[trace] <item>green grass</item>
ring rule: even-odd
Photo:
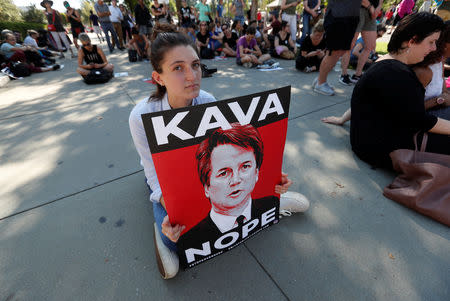
[[[376,52],[380,55],[388,54],[387,53],[387,48],[388,42],[377,42],[376,45]]]

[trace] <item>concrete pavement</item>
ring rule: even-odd
[[[20,81],[11,81],[0,93],[0,300],[319,300],[450,300],[450,233],[448,228],[382,197],[382,189],[395,177],[392,173],[372,169],[351,153],[348,126],[340,127],[323,124],[319,117],[342,114],[348,107],[352,88],[339,85],[337,72],[332,72],[329,79],[338,91],[334,97],[320,96],[311,91],[311,82],[317,74],[304,74],[295,70],[293,61],[280,61],[282,71],[263,72],[236,67],[233,59],[204,62],[210,67],[218,67],[218,73],[202,81],[202,88],[220,100],[292,84],[290,118],[284,160],[284,169],[294,181],[292,189],[302,192],[312,201],[308,212],[289,217],[229,252],[185,272],[181,271],[175,279],[165,281],[160,278],[154,257],[152,215],[143,173],[128,130],[128,116],[135,103],[149,95],[154,86],[141,80],[150,77],[151,67],[147,62],[128,63],[126,52],[117,52],[107,57],[116,67],[114,72],[128,72],[130,76],[115,78],[105,85],[86,86],[75,72],[76,60],[64,59],[64,70],[33,75]]]

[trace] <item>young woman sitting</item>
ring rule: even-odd
[[[285,21],[282,21],[281,26],[281,30],[275,35],[274,44],[274,48],[273,55],[281,58],[291,60],[289,59],[294,59],[297,49],[295,42],[291,39],[289,23]]]
[[[325,54],[325,42],[323,38],[324,32],[323,22],[318,22],[313,28],[311,34],[306,36],[302,44],[300,49],[300,53],[296,60],[296,69],[307,72],[311,72],[319,70],[320,65]]]

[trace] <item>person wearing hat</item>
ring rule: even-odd
[[[79,13],[74,9],[73,9],[67,1],[63,2],[65,8],[67,9],[66,14],[67,17],[71,25],[71,29],[74,42],[76,48],[79,49],[78,41],[78,35],[83,32],[85,31],[84,27],[81,21],[81,17]]]
[[[48,29],[56,43],[58,51],[60,51],[60,58],[64,58],[63,50],[62,46],[61,41],[68,50],[70,50],[72,58],[75,58],[76,56],[72,50],[69,42],[66,36],[65,30],[62,23],[61,17],[58,11],[52,9],[53,1],[48,0],[44,0],[39,4],[45,8],[45,14],[47,18],[48,24]]]

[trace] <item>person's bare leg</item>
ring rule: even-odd
[[[264,64],[262,63],[268,60],[272,58],[271,57],[270,54],[263,54],[265,55],[261,55],[258,59],[258,63],[260,64]]]
[[[346,51],[338,50],[333,50],[329,56],[328,53],[327,53],[322,61],[319,69],[318,84],[319,85],[325,83],[327,79],[327,77],[329,73],[334,67],[339,59],[344,53]]]
[[[364,41],[365,46],[358,59],[357,67],[356,70],[355,75],[360,76],[362,75],[362,73],[365,63],[366,63],[371,51],[375,50],[376,44],[377,32],[375,31],[363,31],[361,34]]]
[[[341,59],[341,74],[343,75],[347,75],[348,73],[348,66],[349,64],[351,51],[354,47],[357,39],[359,35],[359,32],[356,32],[353,38],[351,45],[350,50],[345,52]]]
[[[236,52],[227,48],[223,48],[223,52],[224,52],[226,56],[233,57],[237,56],[236,55]]]
[[[322,122],[337,125],[341,125],[341,126],[351,119],[351,108],[349,108],[341,117],[333,116],[326,117],[322,118],[321,119]]]
[[[77,70],[77,71],[80,75],[85,76],[89,74],[90,72],[89,70],[78,67]]]
[[[114,68],[114,65],[109,63],[103,68],[107,71],[112,72],[113,72]]]

